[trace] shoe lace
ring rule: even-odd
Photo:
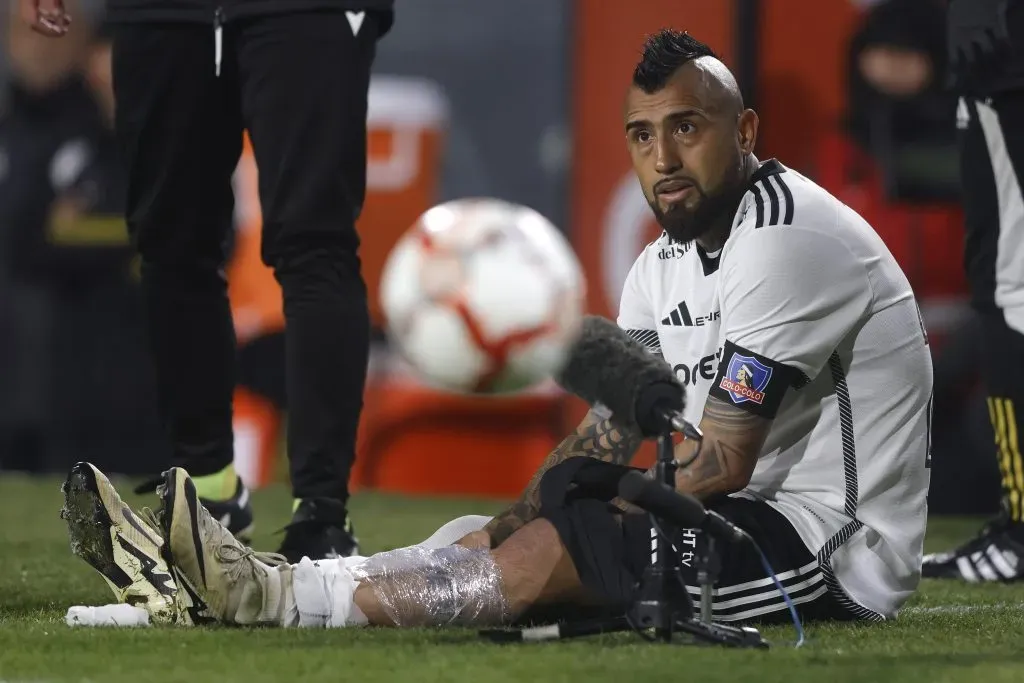
[[[223,543],[216,550],[216,558],[227,567],[231,567],[229,572],[235,579],[244,573],[254,578],[257,573],[255,562],[274,567],[288,563],[287,559],[282,554],[256,551],[250,547],[235,543]]]
[[[164,535],[162,529],[162,518],[161,520],[162,511],[154,512],[150,507],[146,506],[141,509],[141,516],[144,522],[148,524],[154,532],[156,532],[162,539]]]

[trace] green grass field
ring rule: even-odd
[[[611,635],[561,643],[501,646],[480,642],[472,631],[335,630],[331,631],[154,628],[130,630],[68,628],[62,620],[69,605],[108,603],[112,598],[99,576],[69,552],[65,527],[57,514],[62,502],[57,479],[33,480],[13,477],[0,479],[0,683],[48,681],[227,683],[238,681],[358,681],[389,682],[470,681],[480,683],[507,681],[626,681],[828,682],[867,681],[878,683],[896,681],[996,683],[1024,681],[1024,585],[971,587],[927,582],[903,615],[891,624],[808,628],[808,643],[801,650],[792,650],[793,628],[774,628],[763,631],[776,647],[766,653],[648,644],[631,635]],[[354,519],[367,551],[377,551],[422,540],[443,522],[460,514],[493,512],[494,501],[416,499],[364,494],[353,502]],[[274,549],[276,531],[286,521],[290,503],[283,487],[257,493],[257,549]],[[937,520],[931,525],[928,547],[942,547],[964,538],[977,528],[978,520]],[[153,499],[129,499],[132,503],[151,504]]]

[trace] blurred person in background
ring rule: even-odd
[[[11,229],[9,268],[25,313],[13,322],[10,339],[33,333],[39,338],[21,344],[4,357],[19,362],[35,353],[38,363],[12,362],[11,374],[21,372],[25,379],[14,385],[1,415],[12,425],[19,399],[34,392],[47,400],[33,409],[42,417],[5,435],[5,469],[65,469],[83,457],[122,474],[148,474],[167,461],[151,401],[154,390],[150,360],[146,352],[138,280],[138,260],[129,244],[123,216],[126,184],[115,141],[110,25],[96,20],[96,29],[82,21],[76,25],[78,41],[51,41],[33,32],[21,21],[11,27],[20,34],[10,43],[19,56],[30,46],[55,55],[55,60],[35,59],[31,65],[48,64],[68,73],[60,88],[78,94],[74,106],[59,111],[73,124],[68,130],[56,127],[60,148],[36,144],[37,136],[28,136],[27,149],[44,152],[39,157],[60,181],[38,174],[27,178],[32,184],[0,185],[10,213],[5,222]],[[259,220],[238,227],[253,233],[231,239],[231,288],[276,289],[266,305],[276,308],[270,321],[239,321],[238,386],[235,410],[236,442],[241,431],[242,448],[276,448],[276,425],[285,406],[283,321],[280,310],[280,290],[259,259]],[[0,132],[21,120],[18,136],[26,128],[44,136],[54,133],[53,120],[32,108],[17,108],[22,117],[4,119]],[[25,316],[46,317],[47,326],[34,325]],[[20,94],[25,88],[16,80],[9,91]],[[73,60],[60,59],[74,45]],[[232,291],[232,302],[245,296]]]
[[[848,75],[847,129],[852,138],[879,163],[890,197],[898,199],[949,199],[958,195],[958,172],[955,136],[948,125],[956,102],[945,87],[946,65],[946,44],[943,0],[886,0],[872,3],[850,44]]]
[[[92,53],[90,21],[84,20],[67,41],[56,43],[36,34],[16,18],[12,2],[7,44],[10,71],[0,116],[0,278],[5,296],[0,299],[0,362],[5,380],[0,387],[0,454],[5,469],[45,470],[62,427],[82,422],[83,408],[106,402],[103,395],[78,401],[91,376],[107,389],[112,379],[105,371],[130,365],[129,360],[111,355],[114,365],[93,362],[88,350],[110,346],[84,336],[90,327],[111,326],[98,334],[119,335],[109,296],[111,288],[125,290],[130,253],[119,209],[123,202],[123,182],[110,129],[113,109],[102,102],[86,67]],[[68,326],[69,311],[85,324]],[[62,351],[69,351],[68,363],[58,363]],[[103,405],[99,413],[116,411],[115,406]],[[72,10],[85,9],[77,3],[67,3]]]
[[[113,131],[115,111],[111,89],[109,36],[98,15],[80,71],[93,103],[94,123],[89,135],[74,142],[67,153],[66,184],[51,206],[49,219],[38,240],[44,260],[34,272],[46,281],[55,297],[50,414],[48,433],[54,465],[63,467],[84,457],[102,459],[118,471],[134,475],[143,474],[147,465],[168,460],[166,444],[161,443],[158,417],[151,399],[155,390],[155,378],[147,352],[137,260],[129,242],[123,212],[128,187]]]
[[[391,28],[393,0],[108,0],[108,18],[113,26],[113,77],[116,106],[116,134],[129,180],[125,213],[130,235],[139,252],[149,338],[156,365],[159,408],[172,445],[172,463],[190,472],[203,505],[234,532],[244,534],[253,525],[249,494],[233,467],[232,397],[236,384],[236,342],[225,279],[226,241],[233,225],[232,176],[242,151],[244,128],[250,135],[258,168],[263,221],[262,256],[282,287],[286,327],[286,379],[289,414],[287,444],[295,506],[280,552],[292,560],[350,555],[358,550],[347,513],[348,481],[353,462],[369,352],[369,314],[357,250],[359,241],[354,225],[365,198],[368,88],[377,40]],[[24,18],[38,31],[53,38],[67,35],[71,19],[60,0],[20,0]]]
[[[1024,416],[1024,204],[1020,176],[1024,159],[1024,3],[1019,0],[951,0],[948,15],[949,54],[953,86],[959,98],[955,117],[959,138],[966,234],[964,259],[974,308],[978,313],[980,346],[975,349],[985,387],[1002,483],[1001,514],[972,539],[955,550],[925,557],[923,571],[925,577],[962,579],[971,582],[1018,581],[1024,578],[1024,459],[1021,454],[1019,432]]]

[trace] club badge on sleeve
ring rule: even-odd
[[[800,373],[786,364],[777,362],[761,354],[746,349],[726,340],[723,346],[722,359],[709,393],[713,397],[736,406],[747,412],[774,419],[788,389],[801,386]]]
[[[764,391],[772,377],[772,369],[763,364],[753,357],[737,354],[733,354],[729,361],[727,369],[719,384],[720,388],[726,392],[734,403],[739,404],[750,401],[760,405],[764,403],[765,396]]]

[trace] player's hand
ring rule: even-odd
[[[34,31],[48,37],[62,37],[67,33],[71,23],[71,17],[67,14],[64,4],[64,0],[19,0],[22,18]]]
[[[468,534],[456,542],[456,544],[471,549],[490,549],[492,541],[490,536],[485,530],[478,530]]]
[[[949,47],[950,68],[955,72],[965,71],[986,64],[1005,53],[1010,48],[1010,38],[1007,23],[1007,6],[1010,0],[951,0],[948,12]]]

